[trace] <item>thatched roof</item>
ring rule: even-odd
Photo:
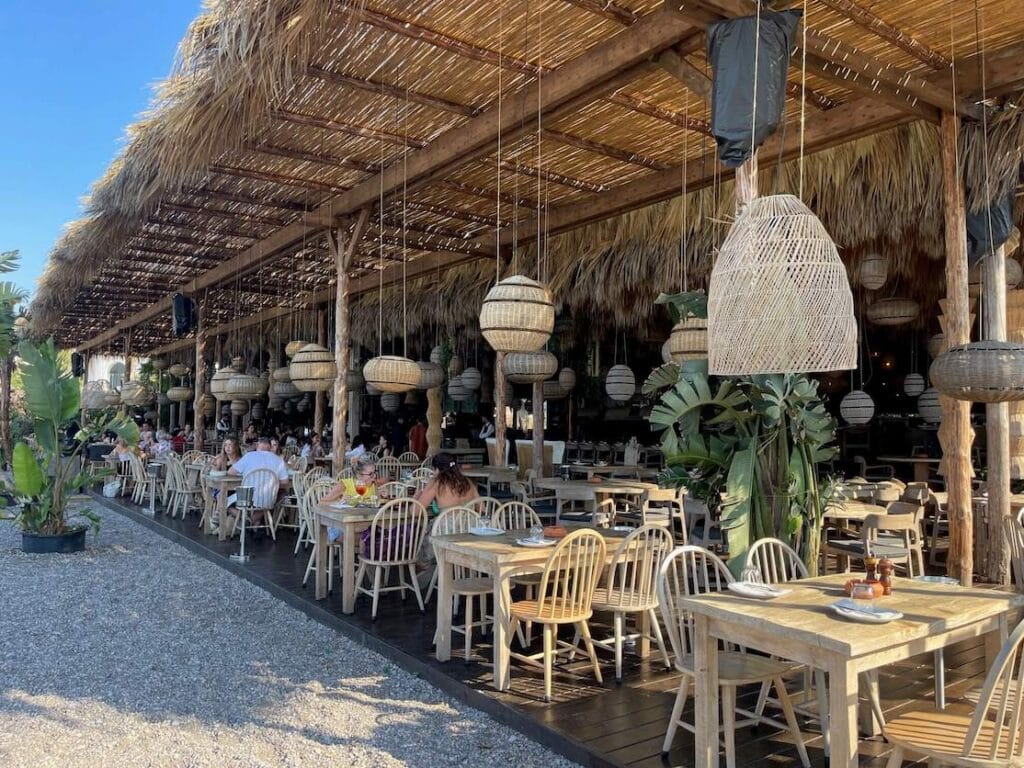
[[[397,0],[210,0],[182,43],[173,73],[157,90],[152,107],[128,132],[127,147],[93,188],[83,219],[71,224],[54,248],[31,309],[36,328],[73,347],[141,311],[146,316],[132,331],[136,350],[170,341],[168,312],[149,311],[172,292],[196,282],[207,328],[280,304],[298,306],[329,286],[334,262],[324,237],[325,218],[353,213],[352,201],[375,208],[351,274],[366,277],[404,260],[429,266],[439,253],[488,257],[441,270],[442,294],[428,268],[407,286],[409,329],[471,322],[494,268],[494,226],[501,223],[502,257],[518,247],[517,266],[535,263],[536,216],[561,234],[546,236],[541,268],[564,306],[593,317],[595,328],[644,324],[653,294],[681,284],[680,233],[685,231],[689,281],[702,281],[732,212],[731,185],[715,168],[700,77],[707,69],[700,23],[671,16],[660,0],[438,0],[411,6]],[[1016,182],[1022,121],[999,113],[1023,81],[1024,5],[1017,0],[981,0],[977,28],[974,5],[936,0],[892,0],[871,12],[882,24],[867,25],[838,0],[809,0],[807,26],[816,35],[892,71],[874,80],[811,55],[806,78],[808,152],[804,167],[804,197],[819,212],[852,268],[870,248],[891,253],[902,281],[892,284],[931,306],[942,289],[939,268],[929,280],[918,279],[942,252],[938,157],[932,119],[937,108],[908,91],[916,84],[929,99],[953,89],[976,109],[979,53],[998,109],[990,113],[990,190]],[[799,169],[794,161],[777,168],[776,151],[792,157],[801,118],[799,55],[792,65],[784,128],[761,155],[761,190],[794,190]],[[641,54],[609,72],[544,108],[539,134],[534,102],[552,95],[574,67],[630,36]],[[419,170],[416,162],[469,135],[498,105],[498,91],[504,116],[499,159],[495,135],[486,135],[454,161]],[[353,334],[374,345],[378,297],[364,292],[354,303]],[[712,0],[685,4],[710,18],[752,10],[749,0]],[[965,133],[964,163],[974,179],[981,173],[978,130]],[[389,169],[381,212],[375,191],[380,168]],[[684,202],[680,194],[681,163],[692,182]],[[902,90],[886,80],[894,72],[908,73]],[[213,273],[240,256],[245,269]],[[400,330],[400,313],[388,312],[391,333]],[[541,71],[540,94],[528,91]]]

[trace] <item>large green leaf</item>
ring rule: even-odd
[[[20,442],[15,445],[13,452],[13,463],[14,486],[17,492],[24,497],[34,498],[40,495],[45,483],[45,476],[38,462],[31,449],[27,444]]]
[[[655,299],[655,303],[668,305],[673,324],[689,317],[707,318],[708,314],[707,305],[707,294],[702,291],[692,291],[673,294],[661,294]]]
[[[738,576],[746,560],[746,554],[751,542],[751,534],[753,507],[753,490],[757,457],[757,440],[752,440],[734,453],[726,481],[726,489],[722,504],[721,529],[727,533],[730,557],[729,566],[731,571]]]
[[[650,395],[658,393],[667,388],[675,385],[679,379],[680,367],[678,363],[670,362],[662,365],[654,369],[644,382],[642,388],[643,395]]]

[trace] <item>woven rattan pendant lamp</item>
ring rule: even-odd
[[[876,290],[882,287],[887,280],[889,268],[889,257],[876,253],[868,253],[862,257],[857,269],[857,281],[865,288],[869,290]]]

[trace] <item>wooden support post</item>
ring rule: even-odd
[[[497,466],[507,465],[506,456],[506,432],[507,428],[506,421],[506,408],[508,383],[505,376],[503,367],[505,352],[497,352],[495,361],[493,398],[495,402],[495,455],[494,459]]]
[[[973,527],[971,473],[971,450],[972,434],[968,403],[940,395],[943,419],[940,437],[948,498],[950,537],[947,572],[966,586],[970,586],[973,578]],[[970,337],[966,227],[964,196],[957,160],[959,118],[951,113],[943,112],[940,126],[946,253],[945,271],[947,291],[946,305],[944,311],[946,326],[946,343],[950,347],[968,342]]]
[[[542,478],[544,474],[544,409],[543,382],[533,382],[533,468],[537,478]]]
[[[206,344],[207,340],[204,331],[204,317],[205,313],[202,308],[197,307],[198,321],[196,331],[194,377],[194,421],[193,425],[194,433],[194,449],[202,452],[204,442],[205,420],[201,404],[205,391],[206,366],[205,361]]]
[[[126,332],[124,351],[125,367],[124,381],[126,382],[131,380],[132,368],[132,361],[131,357],[132,351],[132,330],[130,327]]]
[[[757,151],[735,171],[735,210],[737,215],[741,213],[751,201],[758,196],[758,163]]]
[[[183,430],[184,430],[188,422],[188,415],[187,402],[178,402],[178,427]]]
[[[1011,515],[1010,500],[1009,403],[986,404],[988,519],[988,550],[985,562],[979,565],[986,580],[999,584],[1008,584],[1010,576],[1009,554],[1003,532],[1003,520]],[[984,338],[996,341],[1007,341],[1005,247],[1001,246],[985,258],[983,264],[983,298]]]
[[[335,361],[337,372],[334,389],[334,403],[332,428],[333,436],[332,449],[334,474],[338,474],[344,466],[347,446],[346,425],[348,406],[347,372],[349,368],[350,352],[349,327],[350,304],[348,270],[354,253],[365,230],[369,215],[369,208],[363,208],[360,213],[350,234],[341,226],[328,231],[328,238],[335,257],[336,284],[335,299]]]
[[[442,433],[441,424],[443,416],[442,402],[443,398],[443,387],[437,387],[427,390],[427,444],[427,456],[434,456],[441,451]]]
[[[314,411],[314,433],[322,436],[324,431],[327,400],[327,392],[315,392]],[[317,344],[326,347],[327,342],[326,327],[326,312],[323,308],[317,311]],[[344,375],[346,371],[339,371],[339,376]]]

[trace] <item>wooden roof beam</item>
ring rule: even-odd
[[[292,112],[284,110],[274,110],[269,114],[273,118],[299,125],[335,132],[343,133],[356,137],[386,142],[397,146],[421,149],[427,145],[427,140],[411,137],[407,137],[401,134],[381,129],[357,125],[334,119],[329,119],[313,115]]]
[[[163,218],[154,214],[147,219],[143,226],[150,225],[154,226],[169,227],[187,230],[194,233],[251,240],[259,240],[259,236],[247,231],[229,227],[215,228],[207,226],[207,222],[182,222]]]
[[[282,219],[243,212],[237,212],[214,208],[170,202],[161,202],[157,210],[165,209],[200,215],[232,219],[260,224],[264,226],[277,227],[283,226],[288,222]]]
[[[818,0],[824,5],[832,9],[908,53],[933,69],[940,70],[949,69],[952,63],[947,57],[893,25],[888,23],[853,0]]]
[[[324,81],[324,82],[370,93],[376,95],[384,94],[404,102],[407,101],[436,109],[469,117],[475,117],[480,113],[481,109],[429,94],[388,84],[372,78],[362,79],[327,70],[310,64],[307,68],[307,75]]]
[[[209,169],[211,173],[226,175],[289,186],[299,187],[308,190],[316,190],[331,193],[337,193],[345,189],[334,184],[287,175],[260,171],[221,164],[213,164]]]
[[[272,208],[294,212],[304,212],[310,208],[301,202],[297,202],[281,199],[277,199],[265,196],[255,197],[237,193],[201,188],[185,188],[181,191],[182,195],[202,197],[223,202],[237,203],[252,206]]]
[[[628,26],[637,22],[640,16],[626,7],[619,5],[611,0],[564,0],[562,1],[602,17],[619,23]]]
[[[348,158],[344,158],[307,152],[269,144],[249,145],[248,150],[259,153],[304,162],[369,173],[376,173],[379,169],[379,164]]]
[[[626,151],[610,145],[558,131],[549,129],[542,129],[542,137],[553,141],[571,146],[626,163],[637,165],[654,170],[665,170],[669,164],[639,154]]]

